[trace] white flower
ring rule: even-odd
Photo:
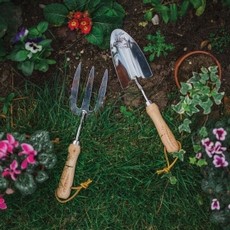
[[[31,52],[32,53],[36,53],[41,51],[42,50],[42,46],[37,44],[33,42],[26,42],[25,47],[25,49]]]

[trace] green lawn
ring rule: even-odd
[[[168,178],[156,174],[156,170],[165,167],[165,162],[162,144],[154,126],[145,112],[145,107],[134,110],[129,109],[120,111],[123,104],[119,97],[114,101],[106,101],[104,108],[97,114],[93,114],[85,120],[80,138],[82,151],[79,157],[75,175],[74,185],[78,185],[90,178],[94,180],[87,189],[83,189],[76,198],[66,204],[62,204],[57,201],[54,194],[67,156],[67,148],[74,138],[80,117],[73,116],[68,105],[69,90],[67,78],[57,75],[55,83],[45,83],[41,88],[28,82],[18,95],[21,99],[13,102],[13,129],[10,127],[10,117],[0,120],[1,130],[7,132],[16,131],[29,134],[37,130],[49,130],[52,139],[60,138],[59,143],[53,145],[58,160],[54,169],[49,172],[50,178],[38,187],[34,194],[24,197],[16,193],[5,197],[9,208],[5,211],[1,211],[0,229],[37,229],[90,229],[94,230],[115,229],[129,229],[165,230],[169,229],[192,230],[208,230],[219,229],[209,223],[209,202],[200,187],[200,175],[198,169],[188,164],[188,156],[193,153],[189,136],[180,137],[177,131],[178,124],[178,117],[169,109],[162,113],[170,127],[187,151],[184,162],[178,161],[172,171],[178,182],[174,185],[170,184]]]

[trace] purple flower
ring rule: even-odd
[[[15,36],[12,40],[12,41],[14,44],[21,40],[21,38],[25,37],[25,35],[26,37],[29,31],[24,27],[21,28],[21,29]]]
[[[214,130],[213,128],[213,133],[216,137],[217,140],[221,140],[221,141],[225,140],[225,138],[227,134],[227,132],[222,128],[215,128]]]
[[[5,177],[10,176],[12,180],[16,181],[14,180],[16,180],[16,176],[22,172],[19,170],[17,170],[18,166],[18,162],[15,160],[10,164],[10,168],[5,168],[3,172],[2,171],[2,176]]]
[[[212,150],[213,155],[214,153],[219,154],[223,154],[223,151],[226,151],[227,148],[222,146],[222,143],[218,141],[217,141],[213,147]]]
[[[212,200],[211,206],[211,210],[220,210],[220,203],[219,202],[216,198]]]
[[[0,209],[2,210],[7,209],[7,206],[3,197],[0,196]]]
[[[202,144],[205,148],[205,150],[208,156],[211,158],[213,157],[213,149],[214,143],[208,138],[204,138],[206,139],[202,139],[201,142]]]
[[[221,155],[215,155],[213,161],[214,166],[217,168],[223,167],[227,167],[228,165],[228,163],[225,159],[224,155],[220,156]]]
[[[38,151],[34,150],[33,146],[29,145],[31,144],[22,143],[21,146],[23,151],[18,154],[19,156],[23,155],[27,155],[25,159],[23,161],[21,165],[21,166],[22,169],[26,169],[28,167],[28,163],[31,164],[35,164],[36,160],[35,159],[36,154],[37,156],[37,152]]]

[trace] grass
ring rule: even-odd
[[[86,190],[82,190],[75,199],[65,204],[59,204],[54,195],[66,159],[68,146],[75,136],[79,119],[70,112],[68,104],[69,84],[69,78],[57,74],[55,82],[39,87],[30,83],[26,84],[21,96],[25,99],[15,101],[13,105],[18,110],[14,110],[14,128],[12,129],[6,119],[0,121],[2,131],[14,131],[30,133],[41,129],[49,131],[52,139],[59,138],[60,140],[54,147],[58,160],[55,168],[51,171],[49,180],[39,186],[34,194],[23,197],[18,194],[14,194],[6,197],[8,209],[1,213],[0,229],[26,230],[31,229],[37,230],[52,229],[88,229],[96,230],[107,229],[129,229],[165,230],[169,229],[204,230],[208,229],[213,230],[218,228],[209,223],[209,211],[208,202],[200,188],[200,175],[198,171],[188,164],[188,156],[184,162],[178,162],[173,169],[173,175],[177,177],[178,181],[176,185],[171,185],[167,179],[156,174],[156,170],[165,166],[162,144],[154,127],[144,110],[144,106],[136,110],[124,109],[122,102],[118,97],[116,101],[107,101],[104,108],[98,114],[93,114],[85,120],[80,138],[82,151],[79,157],[75,175],[74,185],[78,185],[90,177],[93,181]],[[167,122],[178,137],[177,125],[170,110],[166,110],[163,114]],[[183,137],[183,143],[189,154],[190,146],[188,137]]]

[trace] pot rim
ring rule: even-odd
[[[200,54],[209,55],[207,56],[211,57],[218,67],[218,73],[220,80],[222,76],[222,70],[221,65],[217,58],[214,55],[207,51],[199,50],[194,50],[196,51],[191,51],[187,53],[182,55],[183,56],[179,57],[175,63],[174,74],[174,79],[178,88],[180,88],[179,76],[178,75],[179,69],[181,65],[184,61],[187,58],[194,55]]]

